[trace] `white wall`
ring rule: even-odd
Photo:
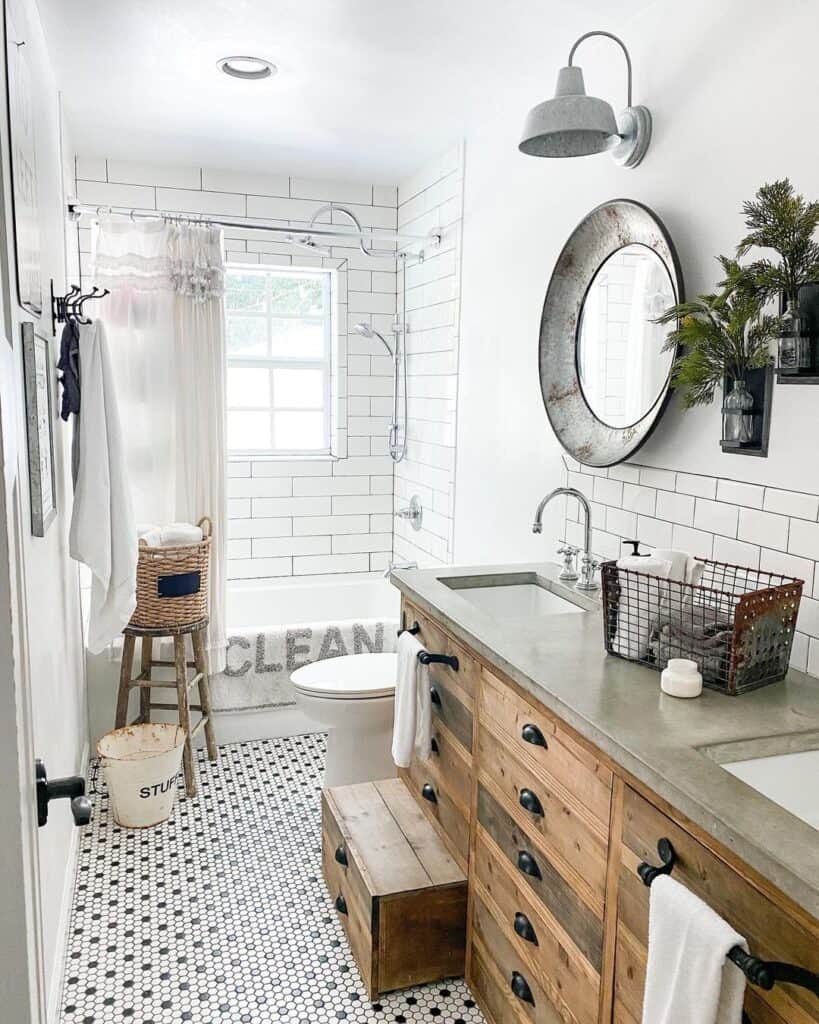
[[[77,563],[69,560],[67,539],[72,497],[69,468],[70,432],[55,413],[59,398],[54,367],[58,353],[58,340],[50,341],[55,416],[53,421],[58,517],[42,539],[30,535],[27,485],[28,473],[25,439],[20,323],[34,319],[16,303],[16,284],[12,281],[11,323],[12,343],[15,350],[18,407],[19,477],[24,489],[24,583],[35,754],[45,760],[50,777],[84,773],[87,724]],[[59,99],[34,0],[20,0],[12,5],[16,31],[23,36],[32,79],[34,121],[36,125],[38,186],[44,313],[34,328],[44,338],[51,339],[49,281],[52,277],[58,294],[64,290],[65,262],[63,172]],[[71,854],[77,835],[66,801],[53,805],[47,827],[39,833],[39,856],[42,894],[43,942],[47,981],[55,992],[60,970],[61,938],[74,870]]]
[[[441,243],[435,247],[415,245],[408,247],[406,312],[407,388],[408,416],[406,458],[395,467],[395,501],[405,508],[413,495],[417,495],[423,507],[423,527],[416,532],[407,520],[397,519],[395,529],[395,553],[397,560],[417,562],[421,567],[452,562],[454,516],[461,251],[464,170],[462,145],[458,145],[414,173],[399,186],[398,228],[414,235],[441,234]],[[401,276],[399,272],[398,308],[401,312]],[[415,258],[423,248],[424,260]]]
[[[384,570],[392,552],[393,464],[387,453],[387,434],[391,409],[391,362],[380,343],[352,333],[352,325],[364,320],[389,338],[396,298],[395,258],[365,255],[350,242],[332,246],[332,258],[313,257],[288,244],[282,237],[244,227],[225,229],[226,260],[236,263],[333,267],[339,273],[338,448],[341,459],[232,459],[229,466],[228,579],[270,578]],[[206,168],[116,161],[97,156],[76,158],[76,195],[81,203],[198,214],[231,219],[260,218],[304,228],[318,207],[332,201],[350,208],[365,227],[396,230],[397,189],[393,186],[307,180],[282,174],[262,175]],[[86,284],[91,280],[91,226],[84,216],[76,237]],[[336,212],[332,221],[340,227],[352,227],[350,220]]]
[[[788,2],[774,9],[762,2],[690,3],[683,8],[669,0],[661,0],[631,19],[610,18],[599,26],[578,14],[574,33],[549,42],[555,60],[531,67],[531,86],[518,108],[487,112],[485,127],[467,134],[463,256],[455,559],[461,563],[553,557],[553,543],[560,535],[563,509],[557,504],[547,517],[541,539],[531,535],[531,517],[539,497],[562,480],[561,450],[548,424],[540,396],[537,361],[538,326],[545,290],[559,250],[580,219],[597,204],[616,197],[633,198],[650,206],[665,223],[678,250],[689,296],[712,288],[718,276],[715,254],[731,252],[743,230],[740,207],[763,182],[788,175],[798,190],[819,198],[819,144],[815,130],[815,73],[810,61],[795,58],[796,41],[816,38],[816,6],[809,2]],[[649,105],[656,121],[653,142],[644,163],[635,170],[620,169],[607,155],[562,161],[538,160],[518,154],[517,143],[526,109],[551,94],[557,69],[577,34],[601,26],[623,35],[635,65],[635,101]],[[815,452],[819,388],[775,387],[769,458],[761,459],[721,453],[718,405],[686,413],[675,403],[634,461],[641,464],[819,494],[819,462]],[[589,40],[578,54],[590,93],[620,98],[624,95],[622,57],[606,40]]]

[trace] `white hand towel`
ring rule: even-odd
[[[642,1024],[741,1024],[745,976],[727,957],[728,950],[737,945],[747,951],[745,940],[704,902],[678,882],[667,876],[658,876],[652,884],[650,894],[648,958]]]
[[[620,592],[617,615],[617,628],[613,643],[614,650],[621,655],[632,658],[641,658],[645,656],[649,640],[657,620],[661,600],[664,593],[663,585],[659,580],[667,579],[671,566],[670,561],[660,558],[656,554],[648,556],[625,556],[617,561],[617,568],[658,578],[658,583],[624,572],[619,574]]]
[[[428,668],[418,660],[418,654],[425,649],[411,633],[404,631],[399,637],[397,646],[398,658],[392,749],[393,762],[399,767],[408,767],[414,750],[423,761],[430,757],[431,737],[431,707]]]
[[[102,651],[127,625],[136,606],[137,532],[126,471],[120,423],[107,343],[102,322],[80,326],[79,345],[82,370],[82,398],[79,461],[69,536],[69,548],[71,557],[88,565],[93,573],[87,646],[93,654]]]
[[[163,547],[178,546],[195,544],[201,542],[203,538],[203,533],[201,527],[186,523],[172,523],[162,527],[161,532],[161,542]]]

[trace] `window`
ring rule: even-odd
[[[310,455],[331,453],[330,408],[335,271],[293,268],[229,267],[226,274],[225,293],[227,328],[227,442],[230,455]]]

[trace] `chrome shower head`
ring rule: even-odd
[[[376,338],[381,341],[391,356],[394,354],[389,344],[380,332],[376,331],[369,325],[360,321],[353,326],[353,331],[361,336],[369,339]]]

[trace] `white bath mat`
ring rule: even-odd
[[[372,619],[334,623],[300,624],[266,630],[250,629],[237,632],[228,638],[227,665],[225,672],[210,677],[213,709],[221,712],[290,707],[296,703],[290,675],[295,669],[316,661],[334,657],[366,653],[389,653],[395,651],[398,623],[393,620]]]

